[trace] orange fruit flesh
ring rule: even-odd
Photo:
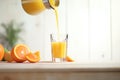
[[[66,57],[66,61],[70,62],[74,62],[74,60],[68,56]]]
[[[40,52],[38,51],[34,53],[29,53],[26,57],[28,61],[32,63],[39,62],[40,58]]]
[[[0,61],[3,59],[4,55],[4,48],[0,43]]]
[[[29,52],[28,51],[25,47],[21,46],[20,45],[17,49],[16,47],[16,56],[22,58],[20,59],[25,59],[25,55]]]
[[[25,45],[23,44],[19,44],[15,46],[12,50],[11,57],[12,55],[13,60],[15,60],[17,62],[23,62],[27,60],[25,56],[30,53],[30,49]]]

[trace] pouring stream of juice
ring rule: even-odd
[[[56,23],[57,29],[58,41],[60,37],[60,31],[59,27],[58,14],[58,8],[57,8],[54,0],[49,0],[51,7],[54,9],[56,18]]]

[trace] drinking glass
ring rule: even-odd
[[[52,62],[65,62],[66,61],[67,51],[67,44],[68,38],[68,34],[50,34],[51,44],[51,48],[52,58]]]

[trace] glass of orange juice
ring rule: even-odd
[[[58,34],[60,35],[56,34],[52,34],[50,35],[51,43],[51,48],[52,58],[52,62],[64,62],[67,60],[65,59],[67,55],[67,46],[68,34]]]

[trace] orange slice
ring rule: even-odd
[[[74,60],[68,56],[66,57],[66,61],[70,62],[74,62]]]
[[[40,53],[41,52],[37,51],[34,53],[29,53],[26,57],[28,61],[32,63],[39,62],[40,58]]]
[[[4,55],[4,48],[0,43],[0,61],[3,59]]]
[[[18,44],[12,49],[11,54],[11,55],[14,61],[15,60],[17,62],[23,62],[27,60],[26,57],[26,55],[30,53],[30,49],[24,44]]]

